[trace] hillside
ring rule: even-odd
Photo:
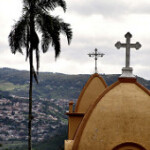
[[[52,73],[44,72],[39,74],[39,84],[34,83],[33,94],[33,114],[34,118],[33,123],[33,140],[34,146],[36,150],[40,150],[41,146],[45,148],[42,150],[47,150],[51,147],[53,147],[52,150],[61,149],[63,141],[67,134],[67,116],[65,115],[65,111],[68,110],[68,101],[72,100],[76,101],[83,87],[90,76],[86,74],[84,75],[69,75],[58,73]],[[13,69],[5,68],[1,68],[0,71],[0,126],[1,124],[0,142],[3,146],[0,149],[1,150],[7,149],[18,150],[21,146],[21,150],[24,150],[22,146],[26,149],[27,132],[28,102],[29,71],[21,71]],[[118,79],[119,75],[106,75],[102,75],[108,86],[112,84]],[[138,82],[149,89],[150,89],[150,81],[137,77]],[[59,144],[56,143],[60,140]],[[49,138],[51,140],[45,140]]]
[[[33,97],[37,99],[38,98],[49,98],[47,99],[54,98],[77,99],[81,90],[85,84],[88,79],[90,75],[84,74],[86,75],[71,75],[56,73],[51,73],[45,72],[43,73],[39,73],[39,84],[34,83],[33,93]],[[29,71],[20,71],[13,69],[6,68],[2,68],[1,70],[0,68],[0,91],[4,92],[4,94],[9,95],[7,94],[15,95],[23,97],[28,97],[29,76]],[[108,86],[109,85],[110,85],[116,81],[119,76],[120,75],[114,74],[112,75],[102,75]],[[144,79],[139,77],[137,77],[139,83],[140,83],[144,86],[150,89],[150,81]]]

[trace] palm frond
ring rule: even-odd
[[[42,44],[41,42],[42,46],[42,49],[44,53],[48,51],[49,46],[52,40],[50,36],[47,32],[46,32],[42,34]]]
[[[9,44],[11,48],[12,53],[14,53],[15,55],[16,51],[17,51],[21,53],[22,53],[22,48],[25,47],[26,47],[26,42],[27,44],[26,40],[27,36],[27,26],[28,22],[26,16],[23,15],[23,17],[21,17],[19,21],[13,26],[11,31],[8,37],[9,41]]]
[[[56,59],[59,55],[61,50],[59,49],[61,49],[60,42],[60,33],[57,31],[54,33],[55,32],[51,33],[52,39],[52,46],[54,47],[55,51],[55,57]],[[56,32],[57,32],[57,33],[56,34]]]
[[[36,49],[35,53],[36,51],[36,65],[37,73],[38,75],[40,61],[39,49]]]
[[[43,11],[39,11],[38,14],[40,15],[38,15],[36,20],[38,28],[42,34],[42,48],[43,52],[47,52],[48,48],[49,48],[49,44],[51,43],[55,50],[55,57],[58,57],[60,52],[60,33],[62,33],[66,35],[67,36],[68,44],[70,44],[72,37],[72,30],[70,26],[70,24],[66,23],[61,19],[58,17],[54,17],[50,15]]]
[[[60,52],[60,25],[58,19],[47,14],[43,12],[41,12],[39,16],[38,16],[36,21],[38,25],[38,27],[42,34],[42,48],[43,52],[47,52],[48,48],[49,48],[49,44],[51,43],[55,50],[55,57],[59,57],[58,56]]]
[[[63,33],[67,36],[68,44],[70,44],[72,39],[73,33],[72,32],[72,28],[71,30],[70,24],[66,23],[65,24],[62,20],[60,23],[61,33]]]
[[[35,71],[34,67],[32,65],[32,73],[35,80],[38,85],[38,76],[36,72]]]
[[[42,8],[42,9],[47,10],[53,10],[57,7],[59,6],[63,8],[64,12],[66,11],[66,2],[63,0],[39,0],[39,3],[36,4]]]
[[[60,52],[60,46],[61,48],[60,43],[60,28],[59,19],[51,16],[52,28],[51,32],[49,29],[49,34],[51,35],[52,39],[52,46],[54,47],[55,51],[55,58],[57,58],[59,56]]]
[[[33,31],[29,32],[31,33],[30,37],[30,41],[29,39],[32,49],[33,47],[33,50],[38,50],[39,43],[39,39],[38,35],[34,29]]]
[[[53,0],[56,2],[57,6],[59,6],[63,8],[64,12],[65,12],[67,8],[66,9],[67,5],[66,7],[66,2],[63,0]]]
[[[28,6],[30,2],[30,0],[23,0],[23,4],[24,6]]]
[[[47,18],[49,20],[45,14],[46,13],[43,13],[39,16],[37,16],[36,21],[36,26],[38,30],[42,33],[42,41],[41,42],[43,53],[47,52],[48,48],[49,48],[49,44],[50,44],[52,39],[51,38],[51,37],[48,32],[48,29],[51,29],[47,26],[49,25],[46,23]]]
[[[26,43],[26,62],[29,56],[29,42],[30,38],[29,27],[27,25],[27,30],[26,41],[25,39]]]
[[[55,34],[56,38],[57,39],[55,40],[60,42],[60,33],[62,33],[66,35],[67,36],[68,44],[72,43],[71,42],[72,36],[72,29],[70,28],[70,24],[66,23],[61,19],[58,17],[52,17],[51,15],[52,28],[53,26],[52,34]],[[58,51],[58,55],[60,52],[61,51]],[[55,52],[57,53],[57,51]],[[56,55],[57,58],[57,54]]]
[[[27,52],[28,55],[31,53],[29,52],[35,50],[36,60],[36,66],[37,72],[38,74],[39,66],[39,47],[38,49],[39,43],[39,39],[38,35],[34,29],[31,33],[30,31],[29,41],[30,45],[30,47]]]

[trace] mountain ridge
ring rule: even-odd
[[[39,72],[39,84],[37,85],[34,80],[33,91],[33,97],[38,98],[65,98],[70,99],[72,98],[77,99],[81,91],[88,79],[91,75],[87,74],[84,74],[72,75],[60,73],[44,72]],[[15,95],[19,96],[28,97],[29,77],[29,71],[23,70],[18,70],[10,68],[0,68],[0,91],[10,93],[11,95]],[[117,81],[120,74],[108,74],[110,75],[104,74],[100,74],[104,79],[108,86],[112,84]],[[149,89],[150,89],[150,81],[140,77],[137,77],[137,81],[145,87]]]

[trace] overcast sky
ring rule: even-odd
[[[150,0],[82,0],[66,0],[67,4],[67,10],[65,14],[62,9],[58,8],[53,13],[53,15],[59,15],[66,22],[71,24],[73,31],[73,38],[72,42],[70,46],[67,45],[66,37],[61,36],[61,53],[59,58],[55,61],[54,55],[54,51],[51,46],[49,50],[46,54],[40,53],[41,57],[40,62],[40,71],[53,72],[57,72],[69,74],[90,74],[94,73],[94,58],[89,58],[87,54],[93,52],[96,47],[100,51],[106,55],[98,60],[98,72],[108,74],[116,74],[121,73],[121,69],[125,66],[125,48],[118,49],[115,48],[114,44],[118,41],[125,43],[124,35],[129,31],[133,36],[131,40],[132,43],[140,42],[142,46],[139,50],[131,49],[131,65],[133,68],[133,72],[134,74],[145,78],[150,80]],[[10,50],[8,42],[8,36],[10,32],[12,26],[18,19],[21,15],[22,5],[22,0],[0,0],[0,67],[7,67],[14,68],[22,70],[29,70],[29,64],[25,60],[25,55],[19,54],[13,55]]]

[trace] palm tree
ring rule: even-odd
[[[29,95],[29,106],[28,137],[28,150],[32,150],[32,143],[31,145],[32,138],[31,134],[32,120],[33,119],[32,112],[32,94],[33,80],[33,76],[37,83],[38,83],[37,77],[39,68],[39,38],[37,33],[41,33],[41,48],[43,52],[44,53],[48,51],[49,47],[49,45],[53,46],[55,51],[55,55],[56,59],[59,56],[60,52],[60,34],[62,33],[66,35],[68,42],[68,44],[70,44],[72,37],[72,29],[70,28],[70,24],[66,23],[61,19],[58,17],[53,17],[53,16],[49,14],[49,11],[53,10],[58,6],[62,7],[63,10],[66,11],[66,2],[63,0],[23,0],[23,6],[22,17],[18,20],[20,21],[16,22],[14,26],[13,26],[8,38],[11,51],[14,55],[17,52],[23,53],[23,48],[25,48],[26,52],[26,61],[29,57],[30,72],[30,76]],[[33,51],[35,51],[36,59],[36,68],[37,72],[35,71],[33,63]]]

